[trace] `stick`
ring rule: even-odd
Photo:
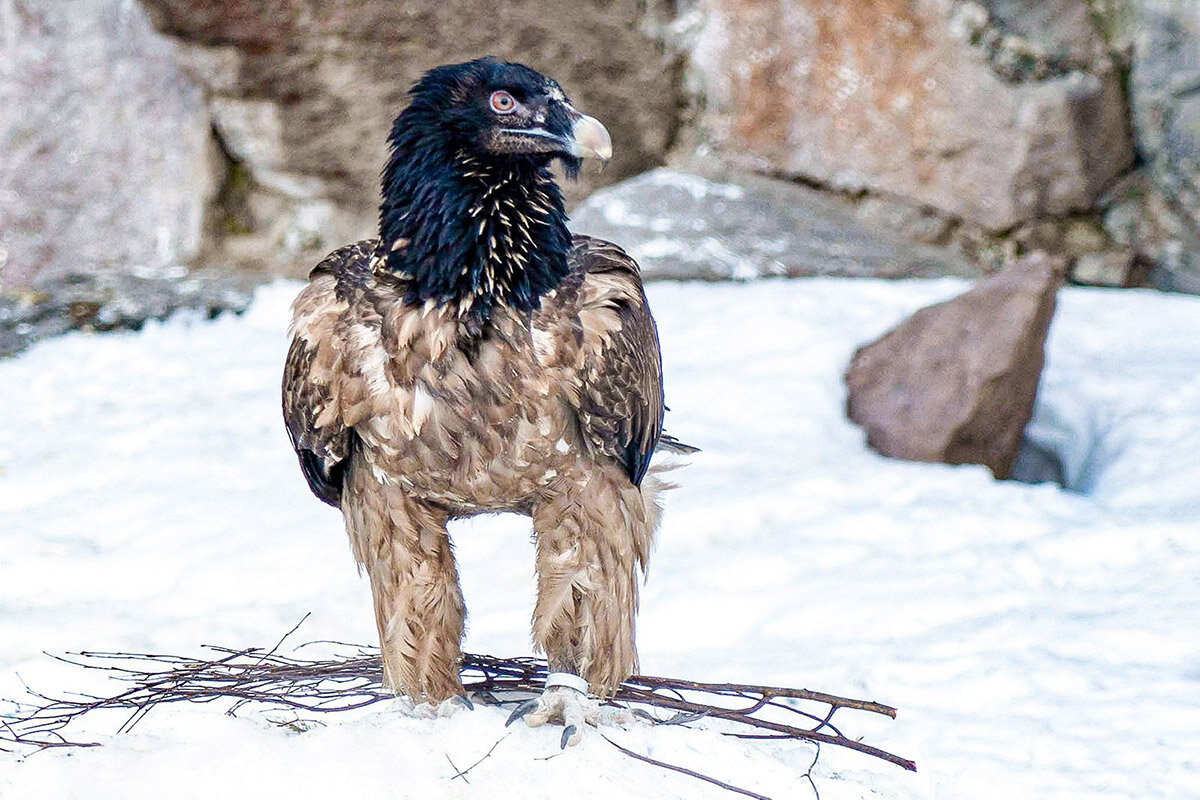
[[[352,711],[395,698],[382,684],[382,663],[377,649],[333,643],[351,652],[326,659],[305,659],[295,654],[307,644],[287,654],[279,652],[286,639],[295,633],[298,624],[270,649],[205,646],[212,658],[117,652],[85,652],[51,657],[83,669],[103,671],[126,688],[108,697],[77,694],[56,698],[25,687],[36,704],[21,706],[0,721],[0,747],[7,745],[36,749],[93,745],[97,742],[79,741],[68,735],[75,720],[95,710],[116,709],[129,713],[117,732],[130,730],[158,705],[181,702],[200,703],[227,702],[226,713],[234,714],[247,704],[284,708],[308,714]],[[652,707],[673,713],[668,720],[645,714],[652,724],[690,724],[702,720],[725,735],[742,738],[803,740],[845,748],[915,771],[916,763],[846,735],[832,720],[842,710],[895,717],[896,709],[884,704],[807,690],[749,684],[709,683],[655,676],[633,676],[622,684],[608,703],[639,711]],[[463,685],[479,702],[514,705],[541,691],[547,674],[546,661],[529,657],[511,658],[464,654],[460,669]]]
[[[641,761],[666,769],[674,771],[711,783],[729,791],[761,800],[772,800],[768,797],[724,782],[710,776],[705,775],[683,767],[665,762],[637,753],[622,746],[601,733],[601,737],[626,755]]]
[[[465,775],[489,757],[500,743],[510,735],[507,733],[496,741],[488,751],[479,759],[465,769],[457,772],[450,780],[462,777],[465,782],[470,783],[466,780]],[[449,760],[448,753],[446,758]],[[450,765],[454,766],[452,761]],[[453,767],[458,770],[457,766]]]

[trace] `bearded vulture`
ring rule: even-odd
[[[664,409],[659,341],[635,262],[615,244],[569,233],[562,196],[549,167],[555,158],[573,178],[585,157],[610,158],[610,136],[602,124],[574,108],[558,84],[526,66],[485,58],[431,69],[410,89],[410,103],[394,121],[383,179],[379,237],[342,247],[319,262],[295,302],[283,386],[283,411],[290,438],[312,493],[342,511],[354,556],[370,580],[386,687],[417,701],[441,703],[464,695],[458,672],[465,613],[447,521],[488,512],[517,512],[531,517],[536,540],[537,598],[532,623],[533,642],[547,657],[551,674],[542,696],[517,710],[529,724],[564,722],[563,744],[577,742],[584,722],[594,721],[598,698],[609,696],[637,667],[634,632],[638,567],[645,569],[659,517],[656,495],[664,485],[648,467],[656,447],[692,450],[661,433]]]

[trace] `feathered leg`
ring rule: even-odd
[[[657,479],[649,478],[642,490],[630,484],[623,472],[616,467],[587,475],[581,482],[566,480],[555,487],[558,491],[534,509],[533,520],[537,543],[538,598],[533,617],[534,643],[546,653],[551,671],[571,673],[585,678],[594,695],[609,696],[638,666],[634,635],[638,596],[636,569],[646,564],[658,515],[654,501]]]
[[[356,454],[341,502],[354,555],[370,579],[381,646],[385,687],[419,701],[436,703],[464,694],[458,675],[465,611],[444,513],[413,501],[399,488],[376,480],[363,455]]]
[[[600,717],[600,704],[587,693],[607,697],[638,667],[633,631],[637,606],[637,567],[645,565],[660,514],[655,497],[662,485],[655,476],[648,476],[641,489],[632,485],[621,471],[613,469],[561,481],[533,513],[537,545],[538,597],[533,619],[534,643],[546,653],[551,674],[542,696],[519,706],[509,718],[510,723],[521,716],[532,727],[554,719],[563,722],[562,747],[579,742],[585,723],[596,724]]]

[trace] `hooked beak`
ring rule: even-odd
[[[610,161],[612,154],[611,138],[606,128],[595,118],[585,115],[581,115],[574,122],[569,142],[571,155],[581,158],[597,158],[604,164]]]

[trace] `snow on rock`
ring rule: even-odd
[[[670,168],[657,168],[593,193],[571,213],[572,230],[621,243],[639,264],[646,279],[748,280],[753,278],[787,276],[920,277],[975,274],[975,268],[945,250],[911,244],[894,233],[862,223],[823,193],[784,181],[748,174],[729,175],[727,183]]]
[[[1096,434],[1085,494],[992,480],[984,467],[899,463],[873,454],[843,414],[842,372],[853,350],[918,308],[962,292],[957,280],[894,283],[816,279],[716,285],[653,284],[648,290],[663,336],[671,433],[705,449],[679,477],[642,599],[638,639],[645,673],[793,685],[879,700],[901,708],[896,722],[846,714],[845,729],[919,762],[915,776],[861,755],[824,747],[812,774],[823,798],[1179,798],[1194,792],[1200,713],[1200,298],[1066,288],[1051,330],[1039,410]],[[309,497],[282,429],[277,398],[288,304],[298,285],[265,287],[247,314],[207,323],[184,316],[129,334],[67,334],[0,367],[0,697],[22,697],[21,679],[48,691],[99,691],[99,678],[46,659],[42,653],[92,649],[195,653],[200,644],[269,645],[311,610],[303,639],[374,640],[367,584],[356,575],[337,513]],[[269,722],[289,715],[269,711],[235,719],[207,706],[156,708],[132,734],[113,736],[121,716],[89,720],[82,730],[107,746],[21,758],[0,752],[0,799],[255,797],[731,797],[718,788],[632,761],[594,735],[560,755],[557,731],[516,726],[465,781],[450,778],[506,735],[501,711],[481,707],[443,720],[406,712],[399,700],[300,735]],[[466,649],[505,655],[526,654],[534,580],[527,520],[504,516],[472,519],[454,529],[470,620]],[[639,724],[607,733],[627,747],[777,798],[811,798],[806,744],[733,741],[706,729],[650,729]]]

